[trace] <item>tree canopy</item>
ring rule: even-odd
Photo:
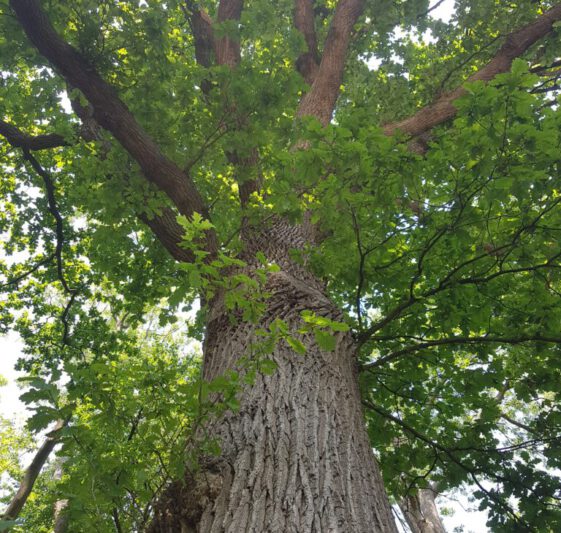
[[[457,0],[451,21],[435,19],[428,0],[249,1],[138,1],[81,0],[72,2],[13,0],[0,3],[0,231],[2,235],[0,329],[17,331],[25,343],[25,401],[33,411],[28,430],[35,432],[60,422],[54,438],[62,445],[47,468],[62,467],[61,479],[38,478],[33,505],[26,506],[10,531],[51,531],[54,501],[67,500],[67,514],[76,531],[145,531],[169,482],[190,476],[201,453],[219,453],[221,443],[204,437],[204,421],[238,409],[240,390],[277,369],[267,356],[277,342],[288,343],[299,357],[306,358],[306,348],[280,318],[265,326],[238,370],[208,382],[199,373],[207,302],[222,290],[234,320],[258,323],[268,300],[266,281],[281,260],[258,251],[244,256],[242,235],[246,227],[266,226],[279,217],[312,227],[316,240],[291,248],[290,257],[322,280],[343,317],[336,322],[301,308],[303,327],[324,351],[334,350],[339,332],[351,330],[360,347],[357,363],[366,421],[387,490],[395,502],[432,482],[441,493],[469,483],[495,531],[558,531],[561,527],[561,402],[561,111],[558,107],[561,5],[553,1]],[[10,476],[5,501],[10,501],[22,473],[16,459],[2,449],[0,459]],[[28,450],[31,438],[6,425],[1,431],[9,450]],[[255,263],[257,276],[244,275],[236,267]]]

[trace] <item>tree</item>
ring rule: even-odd
[[[556,530],[560,524],[559,466],[560,282],[559,112],[557,106],[560,4],[527,0],[509,3],[458,0],[452,24],[432,19],[428,0],[248,1],[242,0],[145,2],[11,0],[2,6],[2,174],[4,250],[18,259],[4,266],[3,328],[16,328],[26,343],[27,399],[37,410],[31,424],[36,430],[56,420],[70,421],[59,432],[65,469],[51,501],[67,501],[64,514],[80,530],[150,531],[396,531],[386,490],[399,502],[435,482],[441,490],[472,482],[495,530]],[[201,309],[180,336],[204,339],[200,373],[196,357],[185,358],[173,328],[198,301]],[[423,42],[417,37],[430,29],[436,42]]]

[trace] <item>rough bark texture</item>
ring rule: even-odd
[[[447,533],[440,518],[435,501],[436,492],[430,488],[420,490],[415,494],[409,495],[400,502],[399,506],[408,524],[411,529],[412,533]]]
[[[308,349],[306,355],[298,355],[284,342],[278,343],[271,357],[279,366],[272,376],[262,376],[242,394],[240,412],[228,414],[207,428],[209,434],[219,439],[222,451],[221,457],[204,465],[198,477],[186,480],[185,488],[173,487],[175,503],[179,494],[185,498],[185,505],[179,507],[180,516],[161,511],[150,533],[189,532],[299,532],[394,532],[395,525],[365,428],[359,395],[354,341],[348,333],[338,336],[336,349],[332,352],[321,351],[310,336],[299,336]],[[255,334],[256,327],[266,328],[275,318],[281,318],[295,331],[301,324],[300,312],[306,309],[338,321],[343,318],[326,296],[323,286],[304,269],[288,260],[288,248],[300,248],[306,239],[303,230],[277,220],[269,230],[252,240],[252,247],[262,250],[281,267],[281,271],[270,275],[267,289],[271,292],[266,315],[258,326],[242,322],[232,323],[219,298],[212,304],[209,315],[204,364],[204,378],[211,379],[236,366],[239,358],[251,354],[251,343],[260,340]]]
[[[297,113],[298,117],[314,116],[324,125],[329,124],[339,94],[349,47],[354,26],[364,9],[364,0],[341,0],[337,5],[326,40],[318,70],[314,74],[314,80],[310,89],[301,100]]]
[[[278,344],[271,356],[278,368],[271,377],[261,377],[242,394],[240,412],[231,413],[205,428],[209,435],[221,440],[221,457],[201,461],[201,470],[183,482],[172,485],[161,501],[150,529],[151,533],[222,532],[388,532],[396,529],[364,427],[355,364],[355,343],[349,334],[341,333],[333,353],[320,350],[311,335],[300,338],[307,348],[306,356],[297,355],[284,343]],[[166,193],[179,212],[190,217],[195,212],[208,215],[203,199],[188,173],[166,157],[111,86],[100,77],[91,64],[57,35],[37,0],[10,0],[11,6],[31,42],[69,84],[81,90],[92,107],[92,120],[111,133],[138,164],[146,178]],[[310,240],[310,232],[277,219],[271,226],[248,239],[247,274],[257,267],[253,258],[259,249],[282,268],[270,276],[268,310],[258,326],[232,320],[219,297],[210,303],[203,373],[208,380],[238,366],[240,356],[250,356],[257,328],[265,328],[276,318],[283,318],[295,333],[300,325],[300,312],[306,309],[338,321],[339,313],[327,298],[325,288],[306,269],[290,261],[290,248],[302,248]],[[314,116],[324,125],[329,123],[338,97],[354,26],[363,12],[364,0],[339,0],[321,55],[316,51],[309,0],[295,0],[295,26],[303,33],[313,64],[310,72],[299,67],[311,86],[299,105],[297,116]],[[553,29],[554,22],[561,19],[561,3],[529,25],[510,36],[495,58],[470,79],[488,80],[511,67],[512,60]],[[236,67],[240,58],[240,43],[233,35],[214,39],[209,17],[190,8],[197,58],[202,65],[210,64],[213,51],[218,64]],[[453,101],[464,93],[461,87],[410,118],[386,127],[388,135],[400,130],[414,137],[455,116]],[[176,260],[191,260],[178,244],[181,235],[172,210],[146,222]],[[31,150],[63,145],[65,140],[51,136],[31,137],[17,133],[9,123],[0,123],[0,133],[17,145]],[[239,21],[243,0],[221,0],[218,10],[217,23]],[[213,231],[207,234],[206,250],[212,253],[218,249]],[[241,203],[250,194],[244,190]]]

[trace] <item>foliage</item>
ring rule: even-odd
[[[494,531],[532,530],[555,531],[561,528],[560,488],[561,278],[561,113],[555,101],[557,79],[534,68],[551,64],[561,53],[558,30],[489,83],[468,83],[454,122],[434,131],[425,154],[414,153],[401,135],[386,136],[381,125],[410,115],[414,110],[461,83],[494,55],[504,35],[534,18],[552,2],[498,2],[457,0],[455,17],[448,23],[430,17],[427,0],[371,1],[357,29],[334,119],[326,128],[314,119],[295,120],[296,105],[306,86],[293,66],[304,45],[291,20],[292,2],[248,1],[239,26],[226,22],[217,28],[225,35],[241,34],[242,62],[235,71],[222,65],[205,68],[194,61],[193,37],[180,2],[44,2],[55,27],[111,82],[139,121],[173,161],[187,169],[210,207],[209,218],[179,216],[184,249],[197,257],[192,263],[175,263],[138,217],[151,220],[169,207],[169,200],[145,179],[126,151],[105,131],[92,141],[80,140],[80,126],[68,100],[81,101],[28,42],[4,3],[0,8],[1,99],[3,119],[33,134],[58,132],[69,145],[36,153],[36,159],[52,178],[64,236],[62,279],[56,262],[57,230],[42,178],[22,151],[6,143],[0,144],[0,231],[2,235],[0,330],[16,329],[25,343],[25,400],[34,412],[28,428],[35,432],[62,418],[72,421],[60,434],[65,475],[57,483],[44,476],[38,487],[43,506],[26,506],[18,531],[47,531],[53,501],[69,498],[69,515],[77,531],[110,530],[118,519],[124,531],[142,530],[165,483],[194,468],[201,452],[218,453],[220,444],[204,438],[203,421],[238,408],[237,393],[258,374],[276,371],[268,356],[276,342],[285,342],[302,358],[306,354],[299,336],[312,333],[322,350],[333,350],[338,333],[351,329],[360,343],[361,386],[372,445],[377,450],[388,491],[396,498],[431,481],[445,490],[471,483]],[[346,317],[343,324],[305,310],[296,336],[281,319],[262,329],[239,371],[207,384],[200,377],[200,358],[194,340],[204,339],[204,301],[223,289],[233,319],[258,322],[267,302],[266,279],[281,268],[261,252],[242,259],[240,232],[245,223],[265,225],[279,215],[299,223],[307,213],[326,235],[320,245],[292,253],[292,261],[311,267]],[[212,262],[199,244],[208,230],[215,230],[221,247]],[[243,184],[258,177],[264,186],[241,208],[237,195]],[[248,157],[254,149],[260,153],[259,166],[247,166],[241,176],[227,154]],[[335,3],[324,0],[317,31],[324,41]],[[23,454],[30,444],[3,425],[1,435]],[[13,480],[22,472],[12,456],[6,469]],[[235,94],[236,112],[232,119],[230,96]],[[215,2],[200,2],[213,15]],[[434,42],[419,38],[430,29]]]

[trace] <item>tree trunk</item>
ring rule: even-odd
[[[412,533],[447,533],[440,518],[435,502],[436,492],[431,488],[426,489],[420,489],[417,493],[409,495],[400,502],[399,506],[408,524],[411,529]]]
[[[54,510],[54,518],[53,533],[67,533],[69,524],[68,517],[66,512],[68,507],[68,499],[60,499],[55,502],[53,512]],[[63,466],[66,459],[65,457],[59,457],[53,478],[59,482],[63,476]]]
[[[221,458],[209,462],[182,492],[184,504],[178,506],[176,494],[173,512],[160,510],[150,532],[256,532],[289,532],[298,533],[319,532],[364,533],[397,531],[376,462],[366,433],[358,387],[355,344],[350,333],[338,333],[336,348],[331,353],[320,350],[310,335],[299,335],[295,332],[302,324],[300,314],[304,309],[340,322],[342,316],[326,297],[323,285],[301,267],[289,261],[288,248],[301,248],[297,229],[278,222],[270,231],[253,241],[252,248],[261,250],[281,267],[281,272],[270,274],[266,289],[271,293],[266,314],[259,324],[234,323],[218,297],[210,307],[204,357],[204,378],[210,380],[237,366],[238,358],[251,355],[251,344],[260,341],[255,334],[256,328],[267,328],[276,317],[283,319],[308,350],[305,355],[298,355],[283,341],[279,341],[270,357],[278,365],[273,375],[260,377],[243,391],[240,411],[227,414],[207,428],[208,434],[219,439]],[[245,260],[251,261],[252,253]]]

